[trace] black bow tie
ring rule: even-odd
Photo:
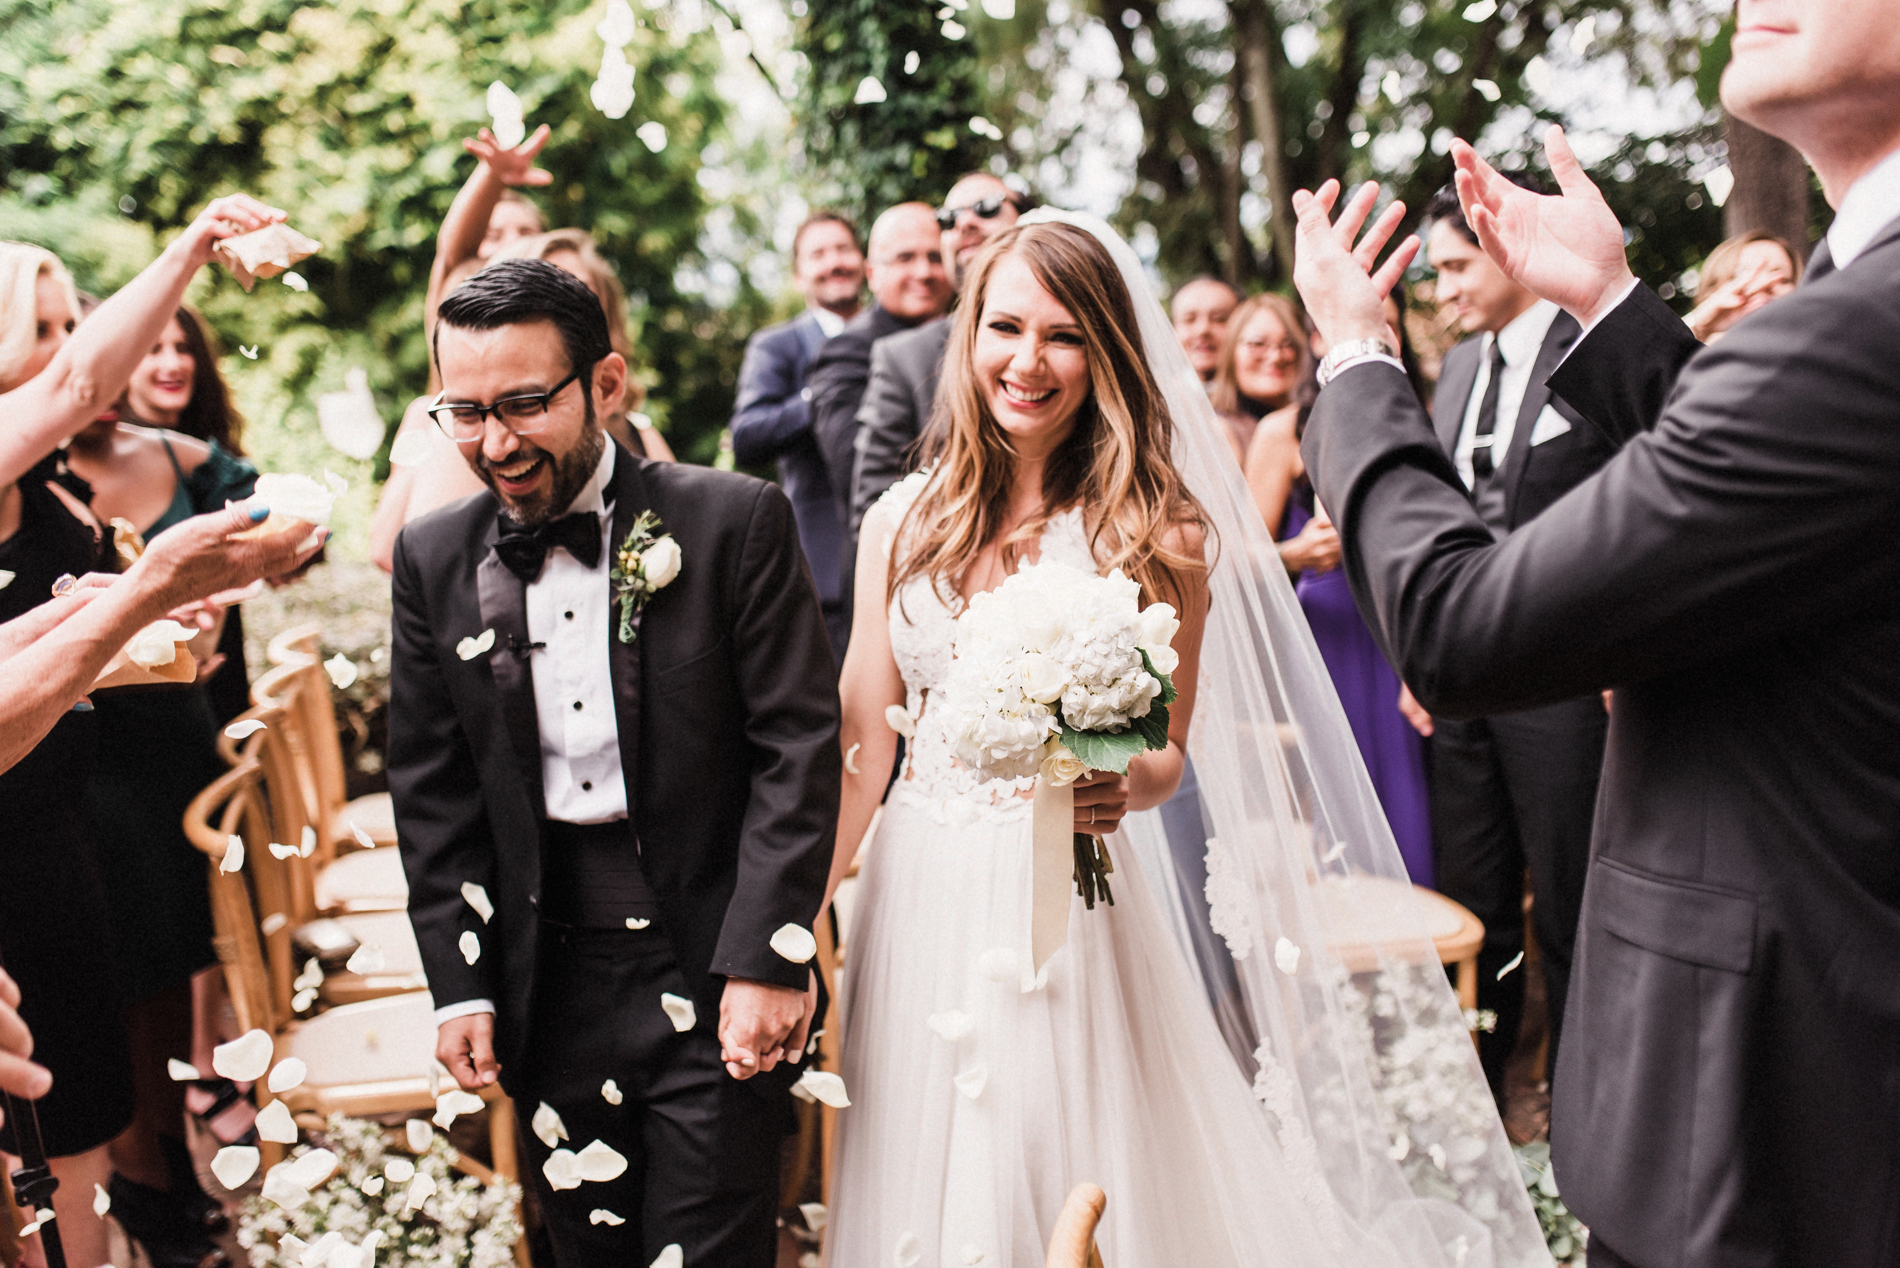
[[[533,583],[540,576],[548,551],[556,546],[564,547],[589,570],[599,565],[602,549],[599,514],[595,512],[567,514],[533,528],[520,526],[504,515],[499,517],[500,536],[495,545],[496,553],[503,564],[525,583]]]

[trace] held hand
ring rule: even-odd
[[[801,1063],[809,1043],[811,1028],[816,1016],[818,997],[818,980],[814,969],[808,976],[808,985],[804,994],[804,1013],[784,1047],[784,1059],[794,1064]]]
[[[52,1077],[45,1068],[29,1060],[34,1046],[31,1034],[17,1012],[21,997],[17,986],[4,970],[0,970],[0,1089],[10,1095],[31,1099],[42,1097],[51,1089]]]
[[[268,206],[246,194],[238,193],[218,198],[205,207],[177,240],[176,246],[185,252],[196,267],[212,260],[213,249],[219,240],[256,230],[287,218],[286,212]]]
[[[508,187],[549,185],[553,179],[551,172],[534,166],[534,161],[546,143],[551,133],[550,127],[544,123],[513,149],[503,148],[490,130],[486,128],[480,130],[477,137],[463,141],[465,150],[482,161],[496,180]]]
[[[486,1012],[465,1015],[447,1020],[439,1027],[436,1059],[449,1070],[464,1091],[476,1092],[497,1082],[500,1068],[493,1051],[494,1015]]]
[[[1341,545],[1338,532],[1329,519],[1315,518],[1307,523],[1298,534],[1280,545],[1281,559],[1288,572],[1296,574],[1307,571],[1318,573],[1330,572],[1339,566],[1341,558]]]
[[[742,1080],[773,1069],[784,1056],[787,1041],[806,1013],[807,992],[739,978],[729,978],[722,994],[718,1035],[722,1047],[721,1058],[733,1078]]]
[[[1420,736],[1429,738],[1434,733],[1435,725],[1432,717],[1415,698],[1407,685],[1402,683],[1397,705],[1400,712]]]
[[[1545,151],[1562,194],[1545,197],[1509,183],[1462,141],[1452,143],[1456,188],[1468,222],[1485,251],[1506,275],[1534,293],[1559,305],[1587,326],[1635,278],[1627,265],[1622,227],[1571,150],[1561,128],[1553,125],[1546,134]]]
[[[1074,831],[1079,834],[1106,836],[1115,832],[1128,809],[1129,793],[1127,777],[1109,772],[1092,772],[1074,783],[1075,799],[1075,816]]]
[[[127,581],[148,589],[166,611],[224,590],[246,585],[257,578],[286,572],[314,554],[328,530],[318,532],[319,541],[305,546],[311,535],[303,525],[293,525],[288,531],[261,538],[238,538],[233,535],[252,528],[269,513],[266,507],[248,510],[236,506],[194,517],[158,537],[125,575]]]
[[[1375,270],[1376,259],[1404,216],[1405,204],[1394,200],[1359,239],[1359,233],[1381,190],[1376,183],[1368,182],[1355,191],[1334,223],[1328,218],[1341,191],[1338,182],[1328,180],[1315,192],[1295,191],[1292,200],[1297,219],[1294,279],[1308,313],[1329,347],[1353,340],[1390,339],[1383,308],[1384,300],[1420,247],[1415,235],[1399,243]]]

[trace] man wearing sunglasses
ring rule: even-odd
[[[817,919],[832,852],[841,768],[832,652],[787,498],[775,485],[702,467],[645,461],[608,440],[600,420],[627,375],[591,290],[548,262],[518,259],[491,266],[443,300],[434,339],[444,389],[429,411],[489,489],[410,523],[395,544],[389,775],[416,937],[437,1011],[438,1057],[469,1092],[500,1083],[524,1108],[544,1104],[560,1117],[525,1141],[559,1268],[647,1263],[676,1243],[688,1262],[764,1268],[774,1262],[778,1156],[817,1003],[809,965],[776,948]],[[554,1147],[624,1160],[581,1184],[564,1176]],[[646,583],[629,600],[629,558]]]
[[[872,349],[870,377],[859,412],[852,480],[848,495],[848,531],[853,543],[868,507],[915,465],[917,442],[930,416],[951,321],[947,315],[915,329],[880,340]],[[936,214],[944,256],[953,284],[960,290],[964,273],[988,241],[1014,225],[1032,203],[993,174],[976,171],[959,179]]]

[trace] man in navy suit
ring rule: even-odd
[[[815,580],[835,655],[841,662],[849,629],[841,563],[842,528],[836,509],[837,499],[810,424],[809,401],[804,391],[807,372],[820,347],[858,313],[865,276],[865,262],[854,224],[838,213],[820,209],[807,218],[795,234],[793,248],[794,282],[809,304],[805,312],[790,321],[761,329],[749,340],[742,365],[735,411],[730,426],[736,459],[749,466],[776,459],[784,491],[791,501],[801,544]]]

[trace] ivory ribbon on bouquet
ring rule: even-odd
[[[1031,919],[1032,977],[1039,977],[1045,964],[1066,941],[1075,882],[1074,782],[1087,773],[1084,765],[1056,740],[1050,740],[1032,796],[1032,908]]]

